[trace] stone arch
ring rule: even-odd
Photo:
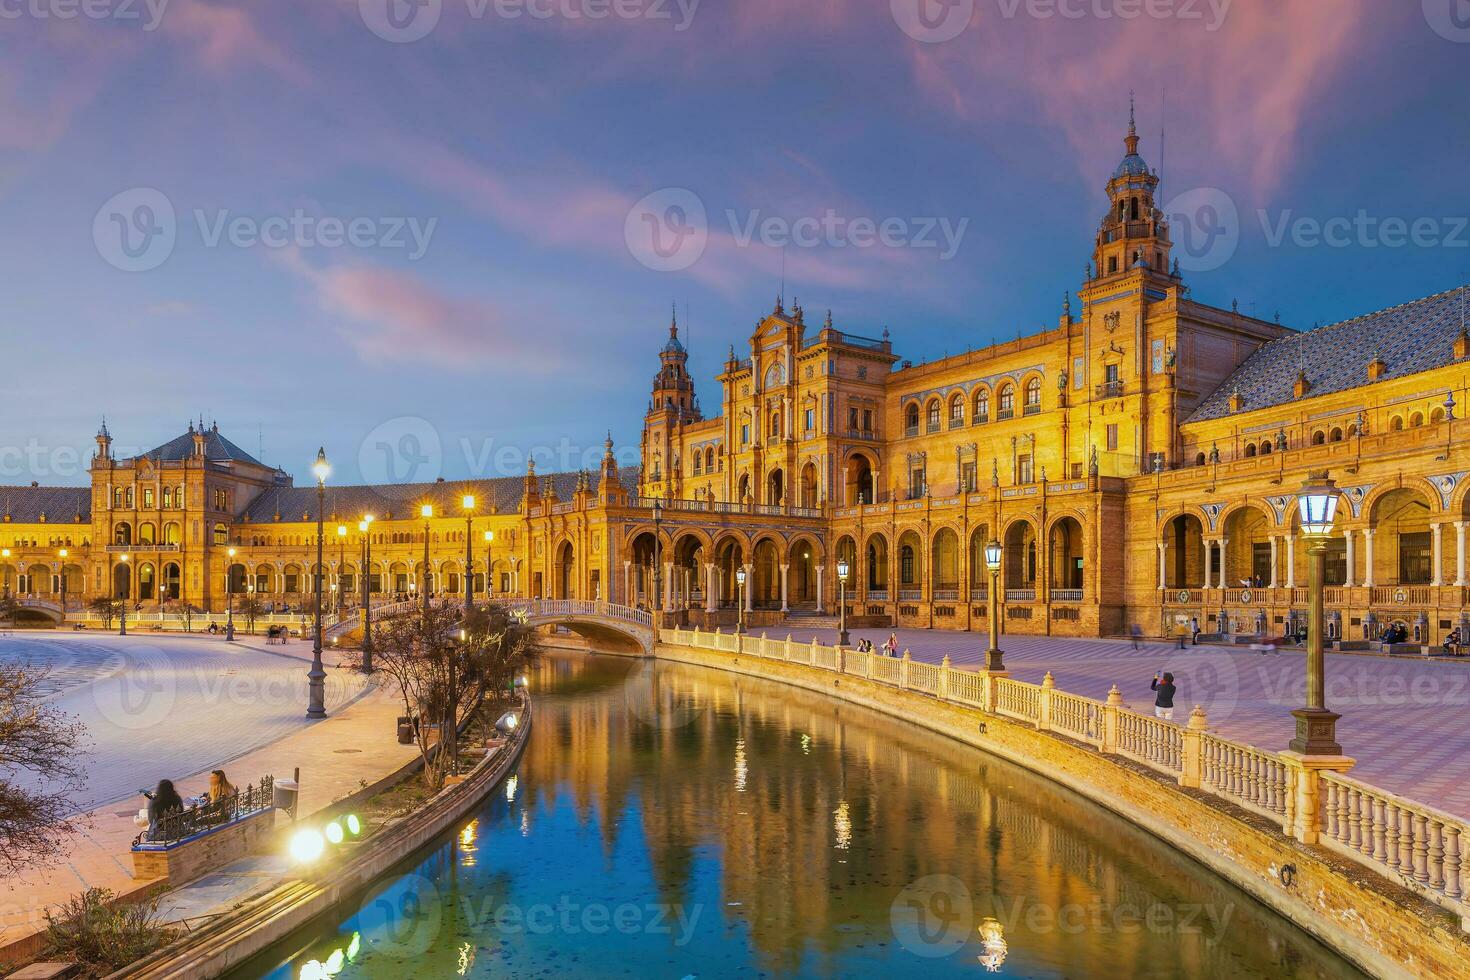
[[[897,547],[898,571],[898,587],[902,590],[917,590],[922,588],[924,579],[925,557],[925,543],[917,529],[911,527],[900,532]]]
[[[1203,587],[1206,570],[1204,560],[1204,523],[1198,515],[1190,512],[1178,512],[1167,518],[1160,530],[1161,539],[1165,546],[1165,583],[1168,588],[1178,589]]]
[[[1436,494],[1427,493],[1420,487],[1406,483],[1375,496],[1365,508],[1370,525],[1374,530],[1374,581],[1380,585],[1398,585],[1429,584],[1436,579],[1433,563],[1432,519],[1438,511]]]
[[[699,530],[690,528],[679,531],[670,553],[676,608],[693,606],[696,595],[702,597],[705,587],[705,576],[704,565],[710,561],[711,551],[708,544],[708,536]]]
[[[786,496],[786,484],[784,470],[780,467],[775,467],[768,471],[766,478],[766,503],[771,506],[777,506],[784,503]]]
[[[160,601],[170,601],[180,599],[182,592],[182,581],[181,568],[178,562],[168,562],[163,565],[161,580],[160,595]]]
[[[809,460],[801,467],[799,496],[798,505],[804,508],[816,508],[819,503],[819,472],[816,463]]]
[[[1053,520],[1048,531],[1048,549],[1046,566],[1048,570],[1050,589],[1080,590],[1084,588],[1085,554],[1085,539],[1084,524],[1077,516],[1066,514]]]
[[[723,608],[734,608],[740,595],[736,573],[748,562],[749,548],[744,535],[733,531],[727,531],[717,536],[713,544],[713,553],[715,557],[716,573],[717,604]]]
[[[1224,540],[1221,562],[1223,587],[1230,588],[1250,585],[1269,586],[1273,578],[1271,564],[1271,537],[1279,529],[1271,510],[1250,502],[1235,504],[1221,515],[1217,524]]]
[[[553,552],[552,584],[554,589],[553,598],[560,599],[568,599],[579,598],[576,550],[572,541],[564,538],[556,547]]]
[[[778,608],[780,604],[780,575],[779,566],[782,562],[784,552],[783,543],[773,535],[761,535],[751,549],[751,574],[747,584],[751,591],[751,605],[755,608]]]
[[[844,489],[845,505],[851,506],[861,503],[874,503],[878,500],[876,495],[878,466],[876,456],[867,449],[850,450],[844,462]]]
[[[818,599],[816,568],[824,562],[823,550],[813,537],[803,534],[794,537],[787,546],[786,559],[788,566],[788,603],[792,606],[814,606]]]
[[[1015,518],[1007,526],[1002,541],[1004,549],[1003,565],[1004,587],[1008,590],[1027,590],[1035,588],[1038,568],[1037,539],[1035,526],[1029,518]]]
[[[989,571],[984,550],[991,540],[994,532],[988,523],[980,523],[971,528],[968,544],[969,551],[970,587],[973,598],[978,594],[985,594],[990,582]]]
[[[957,594],[960,587],[960,539],[955,527],[946,525],[938,528],[932,535],[930,553],[930,581],[931,595],[936,595],[941,592]]]
[[[863,548],[863,559],[864,565],[862,572],[867,590],[887,590],[889,586],[889,547],[887,536],[881,532],[873,532],[868,535]]]

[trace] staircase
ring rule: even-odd
[[[836,631],[839,627],[839,620],[837,616],[818,615],[811,613],[792,613],[787,615],[782,624],[783,628],[793,630],[805,630],[818,631],[829,630]]]

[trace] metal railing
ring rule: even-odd
[[[166,814],[152,827],[141,832],[133,841],[133,848],[162,847],[179,842],[237,820],[273,808],[273,777],[268,775],[263,777],[258,785],[247,785],[244,789],[216,801]]]

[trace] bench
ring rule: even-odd
[[[192,880],[207,872],[260,850],[274,828],[275,816],[274,807],[249,812],[176,841],[133,843],[131,850],[134,878],[142,880],[165,878],[175,884]]]

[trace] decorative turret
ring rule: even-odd
[[[523,492],[523,512],[529,514],[532,508],[539,504],[540,500],[539,480],[536,474],[534,458],[528,458],[526,475],[524,479]]]
[[[653,382],[650,413],[670,412],[675,418],[699,420],[700,416],[692,380],[687,370],[688,352],[678,336],[677,315],[674,311],[669,328],[669,338],[660,353],[660,369]]]
[[[108,430],[104,416],[100,427],[96,435],[96,442],[98,447],[97,456],[100,459],[111,459],[111,449],[112,439]]]
[[[1094,256],[1098,275],[1102,277],[1118,275],[1137,268],[1151,270],[1161,275],[1168,275],[1171,244],[1166,217],[1155,206],[1154,195],[1160,181],[1159,175],[1150,169],[1138,152],[1139,141],[1136,126],[1133,102],[1130,94],[1129,128],[1125,139],[1125,155],[1106,186],[1111,208],[1100,224]]]
[[[598,489],[599,499],[605,503],[612,503],[621,499],[625,492],[619,480],[617,463],[613,448],[613,441],[609,430],[604,445],[604,452],[601,462]]]

